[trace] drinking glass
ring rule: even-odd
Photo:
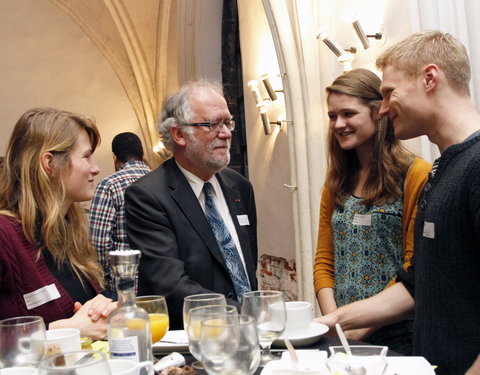
[[[190,309],[197,307],[209,305],[226,305],[226,300],[224,295],[217,293],[207,293],[203,294],[190,295],[184,298],[183,311],[183,318],[184,330],[187,331],[188,327],[187,328],[188,320],[188,314]]]
[[[187,327],[188,325],[187,333],[189,344],[189,350],[192,355],[197,361],[192,363],[192,366],[197,369],[204,369],[203,365],[201,362],[201,356],[199,348],[200,331],[201,327],[201,321],[210,318],[218,317],[220,319],[225,315],[238,315],[235,306],[217,305],[209,305],[207,306],[203,306],[190,309],[188,316]]]
[[[60,353],[45,359],[38,364],[38,375],[84,375],[101,374],[110,375],[111,373],[106,356],[104,353],[97,351],[77,351],[73,352]]]
[[[14,317],[0,321],[0,368],[22,366],[35,366],[41,359],[45,352],[46,341],[45,326],[42,316],[24,316],[22,317]]]
[[[266,290],[264,291],[256,291],[248,292],[243,294],[242,309],[242,314],[250,315],[255,319],[257,326],[258,336],[261,349],[261,360],[260,365],[264,366],[271,360],[276,359],[271,352],[270,348],[272,343],[282,334],[285,328],[286,320],[286,310],[284,298],[284,293],[280,291],[274,291]]]
[[[260,350],[255,320],[250,316],[244,315],[226,315],[219,317],[209,318],[201,322],[200,337],[199,345],[203,364],[206,370],[209,375],[231,374],[240,375],[250,375],[254,373],[259,366],[260,358]]]
[[[136,297],[136,305],[139,307],[144,309],[149,314],[151,335],[152,337],[152,344],[162,339],[167,332],[169,328],[169,319],[168,310],[165,298],[163,296],[151,295],[149,296],[144,296]]]

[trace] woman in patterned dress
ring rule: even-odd
[[[373,72],[365,69],[355,69],[341,75],[326,89],[329,121],[329,166],[322,194],[318,239],[314,272],[314,279],[316,294],[322,314],[328,314],[340,306],[372,296],[395,282],[396,270],[407,267],[413,254],[413,224],[415,219],[417,198],[428,176],[431,165],[407,151],[395,137],[393,127],[387,118],[380,118],[378,112],[382,99],[379,88],[381,81]],[[392,349],[407,355],[411,352],[411,321],[406,320],[383,328],[374,333],[372,328],[346,332],[350,338],[363,340],[374,344],[387,345]]]

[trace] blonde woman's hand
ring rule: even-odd
[[[76,305],[77,310],[71,318],[56,321],[49,324],[49,329],[64,328],[76,328],[80,329],[81,335],[90,337],[94,340],[103,340],[107,338],[107,320],[105,317],[101,317],[94,321],[91,318],[88,313],[92,307],[93,299],[88,301],[83,305],[80,304]]]
[[[118,303],[112,301],[112,299],[106,297],[100,294],[88,301],[83,306],[89,305],[88,314],[93,322],[102,317],[104,318],[108,317],[110,313],[118,307]],[[74,312],[78,311],[82,308],[82,304],[76,301],[74,307]]]

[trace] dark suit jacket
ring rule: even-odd
[[[171,159],[149,174],[139,179],[126,190],[125,203],[128,238],[132,249],[139,249],[143,253],[140,260],[138,294],[143,295],[155,294],[166,296],[169,312],[171,329],[182,329],[182,310],[184,297],[193,294],[215,292],[224,294],[227,298],[227,303],[238,305],[234,287],[212,231],[200,204],[186,178],[178,167],[175,161]],[[257,289],[256,271],[257,257],[256,212],[253,190],[250,182],[235,171],[226,168],[215,175],[221,186],[240,241],[248,275],[252,289]],[[239,225],[238,215],[248,215],[249,225]]]

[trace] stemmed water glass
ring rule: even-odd
[[[185,332],[189,328],[187,327],[188,321],[188,314],[191,309],[197,307],[209,305],[226,305],[226,300],[224,295],[217,293],[207,293],[203,294],[197,294],[188,296],[184,298],[183,309],[183,321]]]
[[[257,327],[259,341],[261,348],[261,360],[260,365],[264,366],[270,361],[275,359],[270,349],[271,345],[284,331],[286,322],[286,310],[284,297],[284,293],[280,291],[274,291],[266,290],[264,291],[256,291],[248,292],[243,294],[242,309],[242,314],[250,315],[255,319]]]
[[[136,297],[136,303],[137,307],[143,308],[149,315],[151,335],[152,337],[152,344],[162,339],[167,332],[169,328],[169,318],[167,304],[165,299],[163,296],[153,295],[148,296],[142,296]]]
[[[197,361],[193,362],[192,366],[197,369],[204,369],[203,365],[201,362],[201,356],[199,348],[199,344],[201,325],[201,321],[206,320],[204,319],[218,317],[219,321],[224,315],[238,315],[237,312],[236,307],[223,305],[210,305],[206,306],[203,306],[190,309],[188,316],[188,320],[187,324],[188,328],[186,331],[189,343],[189,350],[192,355]]]
[[[38,316],[24,316],[6,319],[0,321],[0,368],[22,366],[35,366],[41,359],[45,352],[46,340],[45,325],[42,317]]]
[[[258,367],[260,360],[260,350],[255,320],[251,316],[243,315],[223,315],[225,316],[205,319],[201,323],[199,347],[202,359],[205,369],[209,375],[229,374],[246,375],[252,375]]]

